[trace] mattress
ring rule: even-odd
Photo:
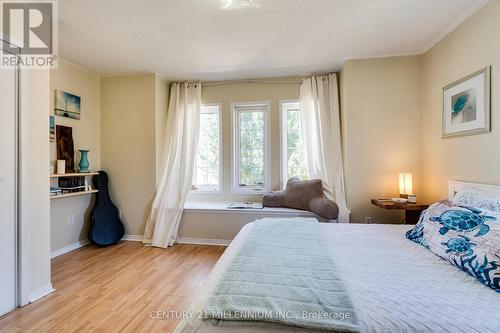
[[[406,239],[404,234],[411,227],[403,225],[320,224],[329,240],[329,253],[333,258],[350,294],[360,320],[360,327],[363,332],[500,332],[500,295],[465,273],[454,267],[422,246]],[[188,316],[179,323],[175,332],[192,333],[235,333],[312,332],[304,329],[263,323],[226,322],[222,321],[215,323],[201,319],[200,314],[210,294],[244,241],[253,224],[249,223],[244,227],[222,256],[191,306]]]

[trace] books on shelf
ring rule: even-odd
[[[89,190],[91,189],[88,184],[87,180],[82,176],[74,176],[76,177],[71,177],[59,178],[58,181],[58,185],[60,189],[61,189],[63,193],[68,193],[79,192]]]
[[[60,188],[73,188],[81,186],[85,186],[85,178],[76,176],[77,177],[71,177],[59,178],[58,180],[58,184]]]
[[[86,186],[77,186],[73,187],[61,187],[62,192],[65,193],[69,193],[85,191],[86,190]]]
[[[62,194],[62,189],[58,187],[50,187],[50,194],[51,196],[60,195]]]
[[[59,196],[71,196],[81,194],[89,193],[93,193],[98,192],[93,190],[88,179],[87,174],[80,175],[76,173],[74,174],[69,174],[63,177],[51,177],[50,197]]]

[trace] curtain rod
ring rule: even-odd
[[[232,84],[249,84],[253,83],[268,84],[298,84],[298,85],[302,84],[303,80],[303,79],[296,81],[280,81],[266,80],[251,79],[247,80],[233,80],[214,82],[201,82],[202,86],[218,86]],[[324,79],[328,78],[329,73],[327,74],[318,74],[312,76],[320,77]],[[335,72],[333,72],[333,74],[338,74]]]
[[[238,83],[239,84],[249,84],[253,83],[270,84],[301,84],[301,81],[276,81],[256,80],[232,80],[232,81],[213,82],[213,83],[207,82],[209,83],[203,83],[202,81],[202,86],[216,86],[232,84]]]

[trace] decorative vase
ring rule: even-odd
[[[89,164],[88,155],[89,150],[79,150],[81,154],[81,158],[79,164],[79,173],[86,173],[90,172],[89,168]]]

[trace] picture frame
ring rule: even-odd
[[[65,160],[65,169],[66,173],[75,173],[74,150],[74,145],[72,131],[72,127],[64,126],[60,125],[56,125],[56,142],[57,156],[57,160]]]
[[[55,90],[55,97],[54,112],[56,116],[77,120],[79,120],[81,116],[81,97],[70,93],[59,90]]]
[[[55,130],[55,116],[51,115],[49,117],[49,141],[51,142],[55,142],[56,135]]]
[[[486,67],[443,88],[443,138],[471,135],[486,133],[491,131],[491,125],[490,120],[491,116],[490,103],[490,80],[491,66]]]

